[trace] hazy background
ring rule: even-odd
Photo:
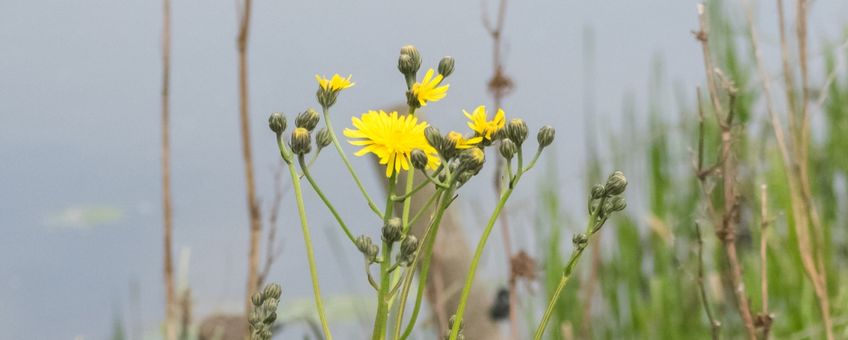
[[[99,339],[108,336],[114,317],[124,318],[130,327],[155,334],[162,312],[160,172],[161,1],[0,1],[0,229],[0,328],[7,339]],[[294,114],[316,104],[314,74],[352,74],[357,86],[343,93],[333,111],[337,129],[349,126],[350,116],[402,102],[405,88],[395,65],[399,47],[414,43],[432,68],[443,54],[458,60],[447,99],[424,108],[429,120],[443,130],[464,128],[461,110],[492,102],[484,87],[491,74],[491,42],[481,23],[481,1],[254,1],[250,43],[250,105],[256,173],[265,215],[273,193],[272,173],[280,158],[266,120],[272,110]],[[624,96],[632,93],[637,111],[647,106],[646,91],[654,62],[658,59],[674,90],[690,96],[703,77],[701,51],[689,32],[697,28],[696,1],[549,1],[510,1],[505,28],[506,70],[517,86],[504,103],[508,116],[523,116],[534,130],[546,123],[558,129],[554,152],[546,154],[539,172],[528,177],[512,202],[530,205],[536,180],[553,159],[568,206],[584,197],[585,111],[591,111],[596,128],[616,130]],[[172,122],[175,246],[191,252],[189,276],[197,320],[215,311],[240,311],[244,290],[248,230],[237,116],[236,2],[177,0],[173,1]],[[323,291],[329,296],[363,293],[368,290],[357,260],[351,269],[330,251],[327,235],[339,233],[309,189],[306,204],[312,218]],[[300,231],[286,214],[294,207],[288,195],[279,234],[283,251],[269,278],[284,285],[282,305],[311,295]],[[376,235],[377,229],[351,183],[338,180],[342,166],[334,152],[325,152],[318,161],[315,176],[336,199],[355,232]],[[821,39],[838,37],[848,12],[848,2],[837,0],[817,0],[811,5],[810,36],[815,48]],[[768,0],[759,15],[766,53],[776,53],[774,5]],[[460,193],[481,201],[458,206],[489,211],[492,199],[489,179],[482,179]],[[498,239],[493,239],[484,264],[494,287],[504,283]],[[584,60],[583,40],[587,30],[593,31],[595,50],[591,64]],[[531,219],[513,214],[512,230],[520,230]],[[527,248],[531,241],[517,232],[517,247]],[[592,105],[587,105],[585,84],[593,84]],[[469,217],[469,232],[476,235],[481,226]],[[377,176],[366,176],[368,186],[377,189]],[[367,170],[372,164],[358,158],[354,165]],[[819,65],[820,55],[811,50],[813,66]],[[613,148],[608,141],[600,140],[599,149]],[[340,251],[358,257],[352,246]],[[493,13],[497,2],[486,5]]]

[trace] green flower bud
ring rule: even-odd
[[[272,331],[269,329],[265,329],[261,331],[261,336],[263,340],[270,340],[273,336]]]
[[[300,155],[309,153],[311,150],[311,136],[309,132],[306,128],[301,127],[297,127],[291,134],[291,148],[293,153]]]
[[[260,306],[263,302],[263,296],[261,293],[257,292],[258,293],[254,293],[251,297],[251,302],[252,302],[254,306]]]
[[[513,158],[518,149],[514,142],[508,138],[503,138],[499,147],[499,152],[505,159],[509,160]]]
[[[267,314],[263,321],[263,323],[267,324],[271,324],[276,320],[277,316],[276,312],[272,312],[268,314]]]
[[[299,114],[296,118],[295,123],[296,127],[303,128],[311,132],[317,125],[320,119],[320,115],[313,109],[310,108],[305,111]]]
[[[386,242],[391,244],[398,241],[403,237],[402,230],[402,223],[400,218],[396,217],[392,217],[387,221],[382,230],[382,239]]]
[[[438,65],[438,72],[445,78],[452,74],[454,70],[455,62],[454,58],[449,56],[444,56],[440,61]]]
[[[627,181],[625,175],[620,171],[616,171],[610,175],[607,181],[606,186],[606,195],[612,196],[622,194],[625,190],[627,185]]]
[[[423,169],[429,164],[429,160],[425,152],[420,149],[412,149],[410,156],[412,166],[416,169]]]
[[[407,69],[400,71],[404,74],[414,74],[419,70],[422,63],[422,58],[417,48],[412,45],[407,45],[402,47],[400,51],[401,56],[407,55],[410,59],[409,66]],[[400,63],[399,66],[400,69]]]
[[[604,185],[600,184],[596,184],[592,187],[591,192],[591,199],[598,199],[602,198],[605,194],[606,193],[606,189]]]
[[[264,292],[263,290],[263,295],[265,299],[273,299],[277,300],[280,298],[281,294],[281,287],[279,284],[275,283],[271,283],[265,287]]]
[[[370,262],[376,262],[379,251],[379,247],[375,244],[371,244],[368,248],[366,254],[365,254],[367,258],[368,258]]]
[[[261,317],[259,315],[256,311],[251,311],[249,316],[249,320],[248,320],[251,325],[257,325],[261,323],[262,321]]]
[[[316,98],[318,102],[322,107],[327,108],[331,107],[336,102],[338,95],[339,91],[325,90],[319,86],[319,87],[316,93]]]
[[[316,135],[316,143],[317,147],[319,150],[324,148],[332,143],[332,137],[329,130],[325,127],[319,130]]]
[[[441,148],[444,143],[444,138],[441,134],[438,128],[431,126],[427,126],[424,131],[425,137],[428,143],[434,148],[438,150]]]
[[[360,236],[356,238],[355,242],[354,242],[357,247],[364,255],[368,255],[368,249],[373,243],[372,239],[369,237],[365,235],[360,235]]]
[[[404,254],[408,256],[414,255],[418,248],[419,243],[417,239],[414,235],[408,235],[403,241],[401,245],[401,254]]]
[[[545,125],[538,131],[537,136],[537,140],[540,148],[543,148],[549,145],[553,142],[555,135],[555,130],[552,126]]]
[[[415,67],[414,62],[411,56],[406,54],[400,54],[398,61],[398,69],[402,74],[406,75],[410,75],[415,74],[417,70]]]
[[[275,112],[270,115],[269,120],[269,126],[272,131],[279,135],[283,133],[287,126],[286,119],[282,112]]]
[[[459,154],[458,159],[460,166],[464,169],[475,174],[481,169],[485,161],[485,153],[481,149],[476,147],[472,147],[464,150]]]
[[[507,138],[511,139],[516,145],[516,146],[520,147],[526,139],[529,132],[526,124],[521,118],[516,118],[509,121],[505,128],[506,129],[505,133]]]
[[[585,248],[588,242],[588,237],[587,235],[583,233],[579,233],[579,234],[574,235],[573,240],[572,238],[573,243],[578,249],[582,249]]]
[[[615,196],[610,199],[609,204],[610,204],[608,213],[624,210],[627,206],[626,201],[623,197],[619,196]]]

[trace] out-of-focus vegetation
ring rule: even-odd
[[[605,162],[589,149],[586,192],[597,179],[598,169],[610,164],[625,170],[631,182],[643,184],[626,195],[633,206],[612,221],[590,247],[600,247],[598,262],[582,261],[580,284],[570,285],[560,300],[548,338],[669,339],[711,338],[711,328],[699,293],[697,222],[703,239],[704,286],[707,300],[718,322],[721,338],[743,338],[747,335],[737,306],[727,258],[706,210],[705,199],[694,169],[698,140],[698,106],[695,89],[682,89],[667,83],[660,67],[655,68],[647,112],[648,123],[638,122],[631,102],[624,103],[622,131],[600,131],[617,143],[591,146],[610,150]],[[710,28],[709,43],[717,69],[738,88],[733,108],[736,114],[734,140],[739,219],[736,239],[747,296],[760,333],[763,328],[757,317],[762,310],[762,280],[767,280],[768,312],[772,315],[771,336],[780,339],[825,339],[825,327],[813,287],[804,270],[793,220],[790,194],[781,157],[768,116],[750,37],[740,6],[723,6],[719,1],[707,2]],[[846,180],[848,176],[848,77],[840,66],[844,42],[826,45],[824,51],[825,69],[811,69],[812,79],[828,81],[825,88],[810,88],[811,138],[809,146],[809,175],[814,203],[821,217],[822,237],[813,250],[822,253],[835,338],[848,338],[848,259]],[[572,218],[573,227],[562,228],[563,208],[555,190],[555,178],[541,185],[537,218],[540,259],[546,272],[542,282],[549,297],[571,244],[563,241],[579,230],[580,220]],[[705,160],[715,160],[720,152],[720,131],[708,112],[705,127]],[[767,237],[767,276],[761,279],[760,238]],[[766,185],[767,212],[765,237],[761,230],[761,185]],[[710,194],[715,205],[723,204],[720,191]],[[772,75],[775,85],[784,83],[780,75]],[[699,93],[707,104],[706,84]],[[802,89],[792,88],[800,99]],[[678,104],[669,108],[669,98]],[[824,98],[821,108],[817,106],[819,98]]]

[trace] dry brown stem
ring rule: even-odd
[[[241,9],[237,42],[239,74],[238,81],[240,105],[240,120],[243,160],[245,169],[247,202],[250,225],[250,235],[248,261],[248,272],[245,305],[245,313],[250,313],[250,297],[258,288],[258,270],[260,259],[261,216],[255,186],[252,152],[250,136],[248,99],[248,69],[247,52],[252,0],[243,0]]]
[[[807,171],[807,145],[809,125],[808,121],[807,104],[809,100],[806,59],[806,3],[798,3],[799,19],[798,26],[805,26],[797,30],[799,41],[799,54],[801,58],[802,88],[802,120],[801,131],[790,131],[792,136],[800,136],[800,143],[793,143],[794,149],[790,152],[785,140],[783,128],[772,97],[770,74],[766,70],[753,17],[753,11],[748,1],[743,1],[745,5],[745,12],[755,58],[772,127],[783,161],[784,170],[789,189],[794,228],[796,233],[800,257],[806,274],[813,286],[819,305],[827,339],[833,339],[832,324],[829,299],[824,272],[821,247],[815,247],[820,240],[821,223],[812,200]],[[785,53],[783,59],[789,58]],[[810,227],[811,220],[814,226]],[[814,253],[814,249],[819,249]]]
[[[165,308],[165,339],[170,340],[176,340],[177,336],[175,314],[176,305],[173,272],[172,242],[173,224],[173,214],[171,198],[170,153],[170,138],[169,134],[170,128],[170,81],[171,9],[170,0],[163,0],[163,26],[162,49],[162,78],[161,101],[161,125],[162,133],[161,137],[162,147],[162,182],[163,226],[163,257],[164,265],[163,272],[166,295]]]
[[[736,90],[731,82],[725,79],[714,68],[708,42],[709,33],[704,6],[700,3],[698,7],[700,26],[700,30],[694,34],[702,45],[707,81],[716,121],[721,131],[721,155],[718,165],[721,170],[723,198],[724,203],[720,218],[713,220],[716,230],[716,235],[722,243],[730,268],[730,278],[736,299],[736,303],[745,327],[748,339],[756,340],[756,332],[743,279],[741,265],[738,258],[735,240],[737,226],[739,219],[739,197],[736,192],[736,167],[734,155],[732,126],[734,117],[734,103],[736,95]],[[696,172],[704,192],[706,201],[711,201],[710,191],[706,188],[706,177],[700,164]],[[725,109],[721,104],[718,80],[722,81],[721,87],[728,96],[729,102]],[[698,155],[699,162],[703,160],[703,155]],[[716,208],[710,208],[714,213]],[[699,145],[704,145],[699,140]],[[714,218],[719,216],[715,213]]]

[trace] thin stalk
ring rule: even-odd
[[[440,189],[430,197],[423,207],[410,219],[409,223],[410,225],[414,225],[417,220],[423,215],[436,200],[439,195],[440,195],[442,190]]]
[[[351,175],[360,191],[366,200],[370,209],[382,219],[384,216],[372,199],[366,190],[343,150],[339,142],[329,116],[329,109],[324,106],[323,111],[324,123],[330,134],[333,145],[342,159],[345,166]]]
[[[170,73],[171,21],[171,9],[170,0],[163,0],[163,7],[162,75],[161,105],[162,149],[162,194],[163,216],[163,249],[164,253],[163,260],[164,281],[166,294],[165,313],[165,339],[170,340],[176,340],[175,306],[176,308],[173,270],[172,241],[173,219],[171,197],[170,142]]]
[[[520,149],[518,153],[519,170],[515,177],[511,182],[510,186],[504,190],[497,205],[488,222],[475,251],[464,285],[457,310],[455,316],[456,318],[453,324],[450,335],[450,340],[456,340],[459,332],[459,327],[462,322],[463,316],[467,303],[471,288],[482,253],[494,225],[502,209],[514,190],[515,185],[523,174],[521,170],[522,158],[522,154]]]
[[[383,257],[380,268],[380,284],[378,294],[378,308],[371,340],[381,340],[385,339],[386,329],[386,325],[388,317],[388,293],[390,282],[390,275],[392,244],[384,240],[382,244],[382,253]],[[394,173],[389,179],[387,201],[386,203],[385,214],[383,218],[384,225],[391,218],[393,211],[394,203],[391,197],[391,193],[395,192],[395,188],[397,183],[397,173]]]
[[[704,274],[703,251],[703,242],[700,227],[697,223],[695,224],[698,249],[698,284],[700,296],[703,304],[704,309],[710,323],[712,339],[716,340],[720,339],[720,322],[715,317],[713,313],[708,300],[704,283]]]
[[[332,340],[332,337],[325,314],[321,296],[316,263],[315,264],[314,252],[311,239],[303,197],[302,189],[300,183],[297,170],[292,162],[286,162],[291,176],[295,197],[297,204],[297,208],[306,249],[308,262],[316,307],[318,313],[325,339]],[[289,152],[285,147],[280,135],[278,133],[277,138],[278,146],[284,159],[291,159],[286,157]]]
[[[412,194],[418,190],[414,190],[414,167],[407,170],[405,194],[403,195],[402,222],[402,230],[404,234],[408,231],[410,227],[409,218],[411,206],[412,198]],[[389,192],[390,200],[392,200],[390,196],[394,196],[395,192]],[[425,182],[417,188],[419,189],[428,183]]]
[[[355,244],[355,239],[347,226],[337,211],[327,198],[323,193],[318,185],[314,180],[309,171],[309,167],[306,163],[303,155],[298,155],[298,161],[304,175],[316,193],[329,210],[343,230],[344,232],[351,242]]]
[[[562,291],[569,281],[575,265],[585,249],[587,245],[581,246],[576,246],[570,257],[569,261],[564,270],[558,286],[548,304],[544,313],[541,321],[534,334],[534,340],[541,340],[548,323],[553,313],[553,311],[558,301]],[[596,209],[592,213],[587,223],[585,234],[590,237],[597,230],[597,220],[598,214],[601,210],[605,202],[605,198],[602,198]]]

